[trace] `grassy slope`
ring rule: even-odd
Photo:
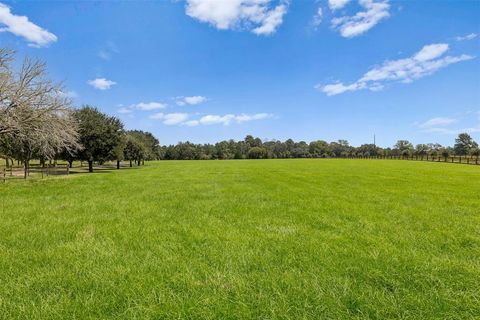
[[[447,318],[468,319],[479,315],[480,251],[480,167],[422,162],[367,160],[266,160],[262,161],[227,161],[161,162],[142,168],[90,175],[74,175],[46,180],[0,186],[0,318],[39,319],[103,319],[186,318],[194,319],[275,318],[288,319],[347,318]]]

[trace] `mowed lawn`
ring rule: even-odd
[[[149,163],[145,167],[24,182],[12,181],[0,186],[0,319],[368,319],[475,319],[480,317],[480,166],[408,161],[311,159],[307,160],[169,161]]]

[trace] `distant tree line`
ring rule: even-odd
[[[160,158],[168,160],[196,160],[219,159],[265,159],[288,158],[335,158],[383,156],[407,157],[412,155],[423,156],[448,157],[454,155],[463,156],[470,155],[476,157],[480,156],[478,145],[468,133],[461,133],[455,141],[454,147],[445,147],[437,143],[421,144],[415,146],[407,140],[400,140],[391,148],[382,148],[372,144],[364,144],[358,147],[351,146],[347,140],[340,140],[333,142],[318,140],[308,143],[304,141],[295,142],[291,139],[282,142],[277,140],[263,141],[250,135],[246,136],[243,141],[228,140],[212,144],[195,144],[188,142],[181,142],[175,145],[161,146]]]
[[[400,140],[391,148],[381,148],[373,144],[364,144],[358,147],[353,147],[345,140],[330,142],[319,140],[308,143],[303,141],[296,142],[291,139],[284,141],[263,141],[248,134],[243,141],[228,140],[212,144],[195,144],[188,142],[181,142],[175,145],[160,146],[159,142],[151,133],[137,130],[125,130],[123,124],[118,118],[104,114],[94,107],[86,105],[80,108],[74,108],[63,87],[49,79],[44,64],[26,58],[18,69],[14,68],[15,52],[0,48],[0,157],[5,158],[7,168],[16,161],[22,163],[24,168],[24,178],[28,176],[32,159],[40,160],[40,166],[45,166],[47,161],[66,160],[72,167],[74,160],[88,163],[89,172],[93,172],[94,163],[102,164],[113,160],[119,170],[121,161],[128,161],[130,166],[143,164],[145,160],[178,160],[312,158],[375,156],[392,156],[427,155],[447,157],[454,154],[462,156],[471,155],[478,158],[480,151],[476,142],[466,133],[460,134],[456,140],[454,147],[444,147],[438,144],[419,144],[414,147],[409,141]]]

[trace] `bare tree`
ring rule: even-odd
[[[52,159],[55,155],[63,150],[72,151],[79,148],[77,126],[72,116],[71,100],[65,95],[62,85],[48,79],[45,64],[41,62],[26,58],[18,72],[12,71],[13,52],[1,49],[0,56],[0,139],[8,140],[13,148],[12,153],[21,157],[25,167],[25,179],[28,175],[29,163],[33,156],[40,156],[47,159]]]

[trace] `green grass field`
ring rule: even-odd
[[[78,174],[41,180],[8,182],[0,187],[0,319],[367,319],[478,319],[480,315],[480,167],[454,164],[406,161],[358,160],[318,160],[201,161],[155,162],[144,167],[91,174]]]

